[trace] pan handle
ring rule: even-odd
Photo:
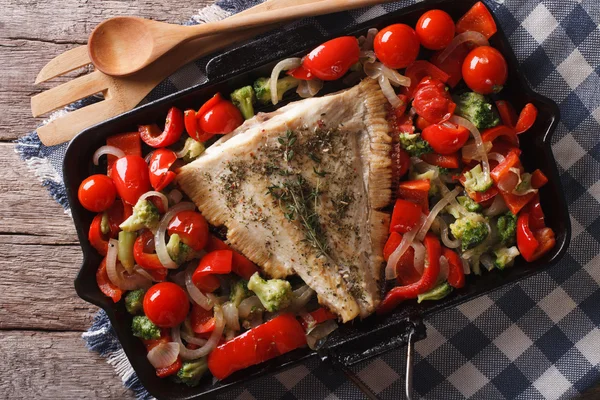
[[[209,61],[206,67],[207,82],[215,82],[250,71],[262,66],[269,67],[262,74],[256,77],[268,75],[274,65],[270,64],[303,52],[321,43],[326,39],[322,32],[311,23],[302,25],[268,34],[241,45],[218,55]]]

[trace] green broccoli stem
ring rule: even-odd
[[[118,235],[118,259],[121,263],[128,273],[132,273],[135,263],[133,252],[135,241],[137,237],[137,232],[132,232],[120,231]]]

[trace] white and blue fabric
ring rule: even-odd
[[[497,17],[532,88],[539,93],[554,100],[560,106],[561,120],[551,142],[568,203],[573,231],[570,249],[561,262],[543,273],[440,313],[426,319],[427,338],[417,343],[414,376],[415,395],[425,399],[571,399],[597,383],[600,378],[600,53],[600,0],[506,0],[486,3]],[[360,399],[364,396],[341,374],[313,359],[281,373],[264,377],[220,396],[224,399]],[[18,140],[17,150],[53,196],[69,212],[60,168],[67,145],[48,147],[41,144],[36,134],[32,133]],[[405,350],[401,349],[352,367],[354,371],[382,400],[403,398]],[[90,348],[107,357],[127,386],[133,389],[139,398],[149,398],[127,361],[104,313],[100,312],[90,330],[83,335]],[[206,60],[199,60],[161,83],[145,100],[150,101],[201,82],[204,78],[203,70]],[[311,20],[325,31],[329,23],[352,25],[414,3],[409,0],[341,14],[333,22],[324,17]],[[222,0],[203,10],[190,23],[222,18],[254,5],[257,1]]]

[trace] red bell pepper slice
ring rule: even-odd
[[[396,266],[397,280],[400,285],[404,285],[413,283],[419,280],[421,275],[416,270],[414,267],[414,249],[410,246],[400,258]],[[387,241],[383,251],[384,259],[386,262],[394,250],[398,247],[402,240],[402,235],[397,232],[392,232]]]
[[[532,230],[535,231],[542,229],[546,227],[545,223],[544,214],[541,205],[538,192],[536,193],[533,199],[526,206],[525,210],[529,215],[529,225]]]
[[[468,31],[475,31],[481,33],[488,39],[498,31],[493,17],[482,1],[475,3],[471,9],[460,18],[456,24],[456,33],[459,34]]]
[[[421,159],[427,163],[433,165],[443,168],[454,169],[459,168],[459,153],[457,152],[455,153],[443,155],[435,153],[428,153],[421,155]]]
[[[402,239],[402,235],[400,233],[396,232],[392,232],[388,238],[388,239],[384,247],[383,254],[384,260],[387,261],[392,252],[398,247]]]
[[[464,287],[465,283],[465,277],[464,273],[463,266],[460,256],[454,251],[448,248],[443,247],[442,251],[442,255],[447,258],[449,267],[447,281],[452,287],[456,288],[460,288]]]
[[[214,313],[213,309],[209,310],[206,310],[193,302],[190,322],[191,322],[192,329],[195,333],[202,334],[212,332],[215,328],[215,322]]]
[[[517,134],[523,133],[531,128],[535,122],[538,112],[537,108],[532,104],[528,102],[522,110],[517,121],[515,128]]]
[[[316,310],[308,313],[312,318],[314,320],[314,324],[317,325],[322,323],[328,320],[332,320],[337,318],[337,316],[326,308],[321,307]],[[301,323],[304,329],[307,330],[309,327],[307,322],[302,318]]]
[[[198,288],[204,292],[213,292],[220,286],[220,282],[217,277],[213,276],[216,274],[229,274],[232,270],[232,266],[233,252],[230,250],[217,250],[206,254],[200,261],[198,266],[192,276],[192,281]]]
[[[516,216],[521,210],[524,207],[535,197],[536,193],[528,193],[524,195],[519,196],[511,193],[501,191],[500,193],[502,196],[504,201],[511,212]]]
[[[534,232],[534,235],[539,244],[534,253],[529,261],[534,261],[538,259],[551,250],[555,245],[555,234],[551,228],[546,227],[541,229]]]
[[[445,83],[449,80],[449,75],[435,65],[425,60],[416,60],[406,68],[405,75],[411,79],[411,85],[408,89],[403,89],[408,97],[411,99],[417,87],[423,78],[428,77],[438,80]]]
[[[512,168],[519,168],[520,166],[519,153],[516,151],[510,151],[503,161],[496,166],[491,172],[490,174],[495,183],[498,183],[506,174],[511,173],[510,170]]]
[[[125,153],[125,155],[135,155],[141,157],[142,153],[141,146],[141,141],[139,132],[131,132],[109,136],[106,141],[106,145],[115,147],[119,149]],[[117,157],[108,154],[107,163],[107,174],[110,178],[113,164],[117,159]]]
[[[145,269],[150,271],[155,270],[161,270],[165,268],[160,261],[156,253],[147,253],[145,250],[149,243],[154,242],[154,235],[149,230],[144,230],[136,239],[134,246],[133,253],[136,264]]]
[[[533,261],[533,256],[535,252],[539,245],[538,241],[535,237],[529,226],[529,213],[524,212],[519,215],[517,222],[517,245],[520,253],[528,262]]]
[[[182,366],[182,362],[180,357],[178,356],[176,361],[171,365],[167,367],[161,368],[156,368],[156,375],[161,378],[167,377],[176,373],[180,370]],[[158,345],[162,343],[168,343],[172,341],[171,335],[169,334],[168,330],[162,329],[161,332],[161,336],[159,339],[151,340],[146,340],[142,339],[142,341],[146,347],[148,352]]]
[[[489,128],[481,132],[482,140],[484,142],[493,142],[498,138],[506,141],[515,147],[519,147],[519,140],[516,133],[514,129],[509,127],[505,125],[500,125],[495,127]]]
[[[176,175],[170,168],[177,159],[177,155],[172,150],[161,148],[153,152],[149,162],[149,176],[152,187],[157,191],[161,191],[173,181]]]
[[[155,148],[166,147],[175,143],[178,141],[184,129],[184,116],[182,111],[175,107],[172,107],[169,111],[166,118],[165,127],[162,132],[156,124],[148,125],[142,125],[138,126],[138,131],[142,140],[148,145]]]
[[[106,212],[110,228],[110,235],[112,238],[116,238],[120,230],[119,225],[132,215],[132,206],[128,204],[121,200],[116,200]]]
[[[88,235],[88,239],[90,243],[98,252],[101,256],[106,256],[108,249],[108,238],[102,233],[101,229],[101,225],[103,214],[99,213],[93,219],[89,229]]]
[[[237,371],[263,362],[306,345],[305,330],[292,314],[286,313],[279,316],[246,332],[219,346],[208,355],[208,367],[213,376],[220,380]]]
[[[439,259],[441,255],[441,246],[438,238],[431,234],[427,234],[424,240],[424,244],[426,249],[426,260],[423,274],[420,279],[416,282],[408,285],[395,287],[387,293],[377,310],[377,314],[385,314],[391,311],[404,300],[416,298],[420,294],[426,292],[434,287],[437,281],[440,270]]]
[[[408,172],[410,165],[410,155],[403,149],[399,143],[394,143],[392,146],[391,158],[392,164],[392,180],[395,184],[399,183],[401,178]]]
[[[420,180],[414,180],[401,182],[398,187],[397,193],[397,197],[407,200],[412,201],[420,205],[423,213],[428,214],[429,212],[429,205],[428,196],[431,185],[430,181],[426,179]]]
[[[390,233],[393,232],[406,233],[416,226],[420,219],[421,213],[421,207],[415,203],[407,200],[397,199],[392,214],[390,226]]]
[[[484,192],[481,192],[466,190],[468,196],[473,200],[478,203],[484,203],[488,201],[498,195],[499,191],[495,186],[492,186]],[[466,177],[465,177],[464,173],[459,176],[459,181],[463,186],[466,181]]]
[[[292,69],[289,70],[285,73],[297,79],[304,80],[309,81],[307,80],[312,80],[315,78],[311,72],[302,65],[299,66],[299,67]]]
[[[204,251],[211,252],[217,250],[230,250],[233,252],[232,263],[232,271],[244,279],[249,280],[252,275],[258,271],[257,266],[251,261],[240,253],[234,250],[223,241],[212,235],[210,235]]]
[[[531,184],[532,188],[537,189],[541,188],[543,186],[548,182],[548,178],[545,175],[540,169],[536,169],[532,174],[531,179]]]
[[[416,128],[421,131],[422,131],[426,128],[432,124],[427,121],[427,120],[422,117],[423,116],[418,115],[416,119]]]
[[[157,368],[156,371],[156,375],[160,378],[164,378],[175,374],[180,370],[182,366],[182,362],[180,357],[178,357],[176,361],[170,366],[162,368]]]
[[[121,298],[123,294],[123,291],[111,282],[108,276],[106,268],[106,258],[104,258],[101,263],[96,273],[96,278],[97,284],[101,292],[108,297],[112,299],[114,303],[117,303]]]
[[[516,112],[510,102],[503,100],[496,100],[495,104],[498,110],[502,124],[509,127],[514,129],[516,125],[518,116],[517,116]]]

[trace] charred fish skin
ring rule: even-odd
[[[288,105],[268,114],[260,114],[217,142],[195,161],[181,168],[176,181],[212,225],[227,227],[229,244],[260,266],[269,276],[282,277],[296,273],[318,294],[319,301],[346,322],[358,316],[364,318],[373,312],[381,299],[380,289],[384,245],[389,224],[389,214],[379,211],[391,202],[391,140],[387,118],[386,100],[375,81],[367,79],[358,85],[345,91],[319,98],[305,99]]]

